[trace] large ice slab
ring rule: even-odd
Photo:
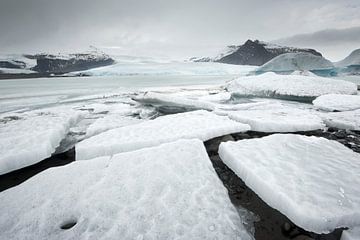
[[[81,160],[90,159],[96,157],[134,150],[146,147],[149,147],[184,138],[188,139],[193,138],[197,138],[204,141],[216,137],[232,133],[246,131],[250,129],[248,125],[239,123],[230,119],[225,116],[221,116],[202,110],[198,111],[164,116],[137,124],[110,130],[85,140],[76,145],[76,159]]]
[[[328,95],[324,95],[320,96],[313,101],[313,104],[320,109],[327,111],[347,111],[351,110],[360,109],[360,95],[355,95],[333,94],[326,94]]]
[[[242,123],[250,125],[252,131],[267,132],[287,132],[310,131],[324,128],[325,126],[321,118],[309,110],[292,107],[285,106],[280,104],[267,104],[254,109],[243,110],[233,111],[221,111],[217,113],[227,115],[231,119],[235,120]]]
[[[320,95],[335,93],[336,94],[357,94],[357,88],[356,84],[345,81],[320,77],[293,75],[280,75],[271,72],[255,76],[241,77],[227,84],[226,89],[231,92],[234,97],[266,97],[300,101],[310,102]]]
[[[236,210],[229,200],[226,189],[218,178],[212,166],[202,142],[198,140],[181,140],[176,142],[164,144],[160,146],[126,153],[117,154],[112,157],[103,157],[86,161],[75,162],[66,166],[46,170],[20,185],[4,192],[0,196],[1,207],[0,216],[0,239],[115,239],[238,239],[245,240],[254,239],[246,231]],[[73,227],[67,230],[60,229],[67,223],[77,223]]]
[[[341,239],[339,240],[359,240],[360,238],[360,226],[356,227],[355,227],[351,229],[345,230],[342,232]]]
[[[134,100],[144,104],[151,105],[157,108],[161,112],[171,113],[176,112],[183,112],[203,109],[206,110],[214,110],[215,106],[213,103],[184,97],[178,96],[171,94],[167,94],[152,92],[147,92],[137,96],[133,98]]]
[[[360,131],[360,109],[352,111],[337,112],[324,114],[321,114],[326,125],[330,127],[333,127],[341,129],[351,130],[355,130]]]
[[[4,174],[8,172],[34,164],[50,156],[59,145],[61,141],[66,135],[72,125],[78,120],[81,115],[79,112],[66,108],[50,108],[48,109],[38,110],[20,114],[15,114],[3,115],[0,121],[0,174]]]
[[[255,192],[268,204],[285,215],[297,225],[309,231],[320,233],[326,233],[340,227],[352,227],[360,224],[360,167],[360,154],[356,153],[339,143],[322,138],[288,134],[275,134],[264,138],[222,143],[219,148],[219,154],[224,163],[229,167]]]

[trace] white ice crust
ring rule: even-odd
[[[326,94],[328,95],[323,95],[317,98],[313,101],[313,104],[318,108],[327,111],[347,111],[351,110],[360,109],[360,95],[355,95],[333,94]]]
[[[267,132],[287,132],[310,131],[319,129],[323,129],[325,126],[321,118],[308,109],[303,109],[292,107],[285,106],[281,104],[268,104],[252,109],[233,111],[226,111],[217,112],[223,115],[227,115],[229,118],[242,123],[250,125],[252,131]]]
[[[197,138],[204,141],[208,140],[212,138],[232,133],[241,132],[249,130],[250,126],[231,120],[225,116],[219,116],[213,113],[202,110],[198,111],[176,114],[159,117],[153,120],[146,121],[141,123],[119,128],[113,129],[82,141],[76,145],[76,160],[85,160],[100,156],[109,155],[158,145],[162,143],[183,139]]]
[[[3,115],[0,122],[0,174],[2,174],[31,165],[51,156],[51,155],[59,145],[61,141],[66,135],[70,127],[77,122],[81,115],[79,112],[67,108],[63,108],[52,108],[33,111],[21,114],[8,114],[8,116]]]
[[[212,166],[202,142],[198,140],[181,140],[159,146],[126,153],[117,154],[112,157],[102,157],[86,161],[75,162],[66,166],[49,169],[37,175],[20,185],[3,192],[0,196],[1,207],[0,216],[0,239],[37,239],[42,240],[55,239],[125,239],[229,239],[249,240],[254,238],[247,233],[238,213],[230,201],[226,189],[218,178]],[[67,230],[61,229],[62,224],[76,222],[75,226]]]
[[[290,134],[275,134],[264,138],[222,143],[219,148],[219,154],[224,163],[230,168],[257,194],[270,206],[280,211],[297,225],[309,231],[320,233],[326,233],[340,227],[352,227],[360,224],[360,154],[356,153],[339,143],[322,138]]]
[[[241,77],[231,82],[226,85],[227,90],[238,96],[246,97],[246,96],[269,97],[296,97],[315,98],[321,95],[329,94],[333,93],[338,94],[348,94],[353,95],[357,94],[357,88],[356,84],[340,80],[335,80],[328,78],[310,76],[290,75],[280,75],[270,72],[255,76]]]

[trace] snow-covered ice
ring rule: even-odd
[[[254,238],[247,233],[242,222],[242,218],[231,203],[226,190],[213,168],[201,140],[180,140],[179,141],[165,144],[155,147],[115,155],[111,157],[102,157],[86,161],[78,161],[66,166],[49,169],[37,175],[20,185],[3,192],[0,196],[1,207],[0,216],[0,239],[106,239],[229,239],[249,240]],[[63,230],[63,225],[75,224],[71,229]]]
[[[341,61],[336,63],[335,65],[338,67],[345,67],[355,65],[360,65],[360,49],[355,49],[351,54]]]
[[[294,100],[310,102],[320,95],[335,93],[336,94],[357,94],[357,85],[346,81],[336,80],[328,78],[308,76],[290,75],[280,75],[270,72],[255,76],[242,77],[230,82],[226,85],[226,89],[231,92],[234,97],[266,97],[283,99],[288,100]]]
[[[183,112],[202,109],[205,110],[210,110],[210,111],[215,109],[215,105],[213,103],[190,98],[182,97],[170,94],[166,94],[153,92],[145,92],[145,93],[137,96],[132,99],[146,105],[151,105],[157,108],[162,112]]]
[[[8,172],[34,164],[50,156],[59,145],[61,141],[66,135],[70,127],[77,122],[81,115],[79,112],[66,108],[58,107],[60,108],[52,108],[33,111],[20,114],[15,114],[1,115],[0,122],[0,174],[4,174]]]
[[[115,129],[110,130],[85,140],[76,145],[76,160],[85,160],[100,156],[109,155],[158,145],[162,143],[174,141],[178,139],[184,139],[197,138],[204,141],[223,135],[250,130],[250,126],[231,120],[225,116],[219,116],[213,113],[202,110],[190,112],[170,115],[159,117],[153,120],[145,121],[141,123]]]
[[[336,112],[332,113],[320,114],[324,121],[327,126],[341,129],[354,130],[360,131],[360,109],[352,111]]]
[[[275,134],[263,138],[222,143],[219,148],[219,154],[224,163],[229,167],[256,193],[270,206],[280,211],[297,225],[309,231],[320,233],[326,233],[340,227],[352,227],[360,224],[360,154],[354,152],[340,143],[322,138],[290,134]]]
[[[327,111],[348,111],[353,110],[360,109],[360,95],[355,95],[333,94],[326,94],[328,95],[324,95],[320,96],[313,101],[313,104],[318,108]]]
[[[95,135],[108,130],[116,128],[130,125],[139,123],[143,120],[129,116],[126,116],[118,114],[110,114],[100,118],[96,119],[86,130],[86,137],[94,136]]]
[[[345,230],[342,232],[341,239],[339,240],[359,240],[360,238],[360,226],[356,227],[355,227],[351,229]]]
[[[263,72],[273,71],[276,72],[284,72],[298,70],[314,70],[331,69],[335,66],[328,60],[320,56],[317,56],[310,53],[302,52],[296,53],[288,53],[282,54],[274,58],[257,69],[256,71]]]
[[[226,115],[231,119],[250,125],[252,131],[267,132],[288,132],[309,131],[313,130],[322,129],[325,127],[321,118],[308,109],[303,109],[292,107],[285,106],[281,104],[266,104],[262,105],[255,105],[252,109],[233,111],[218,111],[219,114]]]

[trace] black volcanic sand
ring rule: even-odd
[[[286,240],[290,239],[303,240],[340,240],[342,229],[339,229],[329,234],[315,234],[304,230],[298,227],[294,224],[285,216],[278,211],[269,206],[263,201],[249,188],[245,184],[237,175],[222,162],[218,155],[218,147],[221,142],[231,140],[238,140],[265,137],[274,133],[264,133],[249,131],[250,132],[227,135],[207,141],[205,144],[208,154],[219,177],[228,191],[230,199],[235,206],[245,208],[258,216],[260,220],[254,223],[256,240]],[[68,151],[63,153],[54,155],[34,165],[5,174],[0,176],[0,192],[15,186],[25,181],[35,175],[49,168],[65,165],[75,161],[75,149],[73,148]],[[326,131],[299,132],[294,134],[323,137],[328,139],[335,140],[350,148],[354,151],[360,153],[360,132],[339,130],[330,128]]]

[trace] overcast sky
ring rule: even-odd
[[[137,55],[159,55],[179,57],[185,57],[213,53],[223,46],[231,44],[240,44],[249,39],[258,39],[266,41],[277,40],[284,44],[318,48],[324,55],[332,60],[337,60],[348,54],[353,48],[360,48],[360,0],[279,0],[265,1],[253,0],[249,1],[233,0],[97,0],[0,0],[0,53],[14,53],[44,51],[68,51],[85,49],[90,45],[104,48],[108,52]]]

